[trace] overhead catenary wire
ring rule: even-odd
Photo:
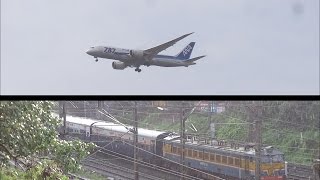
[[[137,147],[140,150],[146,152],[150,154],[158,157],[168,161],[170,162],[181,166],[183,164],[181,164],[178,162],[176,162],[172,160],[166,158],[162,156],[156,155],[158,154],[153,153],[141,148]],[[197,169],[195,169],[184,165],[182,166],[186,166],[185,167],[201,173],[211,176],[221,179],[224,179],[219,177],[218,177],[211,174],[209,174],[205,172],[201,171]],[[106,147],[105,145],[103,148],[102,146],[101,149],[113,152],[113,153],[118,154],[123,156],[123,155],[114,151],[109,150],[105,148],[104,147]],[[130,145],[128,146],[133,146],[133,145],[122,140],[120,140],[124,143]],[[141,161],[144,163],[146,162]]]
[[[188,178],[189,179],[201,179],[185,174],[183,174],[179,172],[163,167],[153,164],[149,163],[144,161],[138,160],[138,163],[139,165],[151,168],[157,168],[157,170],[181,177],[183,176]],[[101,151],[101,153],[116,157],[118,158],[116,159],[122,159],[128,161],[133,162],[132,157],[123,155],[123,154],[118,153],[114,151],[103,149],[110,152],[112,153],[106,153],[107,152]],[[115,155],[112,154],[117,154],[118,155],[125,157],[127,158],[125,158],[119,157]]]
[[[127,171],[127,172],[131,170],[132,169],[129,169],[125,167],[118,165],[114,163],[109,162],[106,160],[104,160],[96,158],[91,157],[87,159],[87,160],[91,161],[89,160],[93,160],[93,161],[101,163],[102,161],[105,165],[106,163],[112,165],[113,165],[113,166],[118,168],[119,169]],[[147,174],[140,172],[138,173],[148,177],[149,178],[157,179],[161,179],[162,178],[158,178],[158,177],[151,174]]]
[[[116,119],[110,114],[106,111],[104,110],[107,114],[103,113],[101,114],[105,115],[110,118],[110,117],[115,121],[122,125],[121,121],[120,123],[117,119]],[[163,157],[158,155],[145,150],[140,148],[136,147],[137,148],[140,150],[150,153],[161,158],[166,159],[166,158]],[[181,164],[180,164],[171,160],[167,159],[169,161],[170,161],[177,164],[181,165],[185,167],[188,167],[186,166]],[[193,168],[190,169],[192,169],[196,171],[202,172],[203,174],[203,172]],[[214,176],[213,175],[206,173],[204,173],[210,176]],[[195,108],[193,108],[190,114],[194,111]],[[123,124],[123,125],[128,129],[130,128],[126,127],[126,125]],[[125,141],[122,142],[126,143]],[[100,111],[99,111],[100,113],[102,112]],[[133,145],[129,144],[130,145],[132,146]],[[187,168],[191,168],[189,167]]]
[[[102,110],[106,113],[104,113],[100,111],[97,111],[104,115],[110,118],[116,122],[117,122],[122,125],[127,129],[130,131],[132,130],[129,128],[124,124],[119,121],[115,118],[109,113],[105,110],[103,108]],[[158,156],[162,158],[165,158],[163,157],[162,157],[153,153],[151,154]],[[192,168],[190,168],[192,169],[196,171],[202,172],[196,169]],[[144,151],[146,150],[136,147],[136,148]],[[204,174],[206,174],[210,176],[216,177],[207,173]],[[194,111],[195,108],[193,108],[190,114]],[[172,162],[177,163],[175,162],[170,160]],[[151,152],[145,151],[149,153]],[[187,166],[183,165],[181,166],[185,166],[185,167]],[[223,178],[218,178],[221,179]],[[166,159],[168,160],[170,159]]]
[[[229,116],[229,117],[241,120],[244,122],[248,122],[241,119],[243,118],[234,117],[227,115],[224,114],[224,113],[220,113],[222,114],[218,114],[224,116]],[[297,123],[289,122],[287,123],[293,124],[300,125],[302,124]],[[278,121],[277,120],[277,119],[275,120],[274,118],[270,118],[270,120]],[[284,122],[282,123],[286,123],[287,121],[281,120],[279,120]],[[243,114],[243,112],[241,111],[237,111],[239,112]],[[153,124],[147,123],[145,124],[151,125]],[[296,147],[292,147],[292,149],[294,148],[298,148]],[[264,118],[268,118],[266,117],[261,117]],[[118,116],[118,117],[122,118],[119,116]],[[231,107],[233,106],[228,106]],[[131,112],[133,111],[128,111]],[[148,113],[147,111],[146,114]],[[291,131],[286,131],[289,132]],[[303,138],[306,139],[308,138]],[[279,106],[278,104],[277,106]],[[235,107],[234,105],[233,107]],[[266,105],[265,107],[267,107]],[[270,105],[269,107],[271,107]],[[276,107],[275,105],[274,107]],[[175,114],[177,114],[176,112]],[[310,125],[309,127],[311,127]],[[284,131],[283,133],[285,133]]]
[[[242,141],[231,139],[224,139],[226,138],[220,140],[229,140],[241,142],[246,143],[246,141]],[[293,147],[289,147],[287,148],[298,149],[307,149],[309,148],[305,148]],[[275,131],[282,133],[283,133],[283,130],[281,131],[273,129],[270,130]],[[283,147],[282,146],[271,144],[271,145],[279,147]],[[187,133],[190,134],[199,135],[199,132],[198,134],[196,133]],[[305,138],[305,137],[302,139],[308,139],[313,140],[315,139]],[[210,136],[204,136],[205,137],[210,138]],[[300,139],[300,137],[297,137],[297,139]],[[316,149],[315,149],[313,150],[318,150]],[[219,124],[218,122],[217,124]],[[289,130],[288,132],[290,132]],[[203,133],[202,135],[203,137]]]
[[[198,134],[200,133],[186,133],[192,135],[197,135],[201,137],[205,137],[209,139],[210,137],[208,133]],[[244,141],[241,141],[233,139],[229,139],[223,138],[224,139],[220,139],[223,140],[234,141],[243,143],[243,144],[248,142]],[[287,147],[289,148],[296,149],[300,149],[315,150],[319,150],[317,149],[304,148],[298,147]],[[277,145],[271,144],[269,144],[267,145],[271,145],[279,147],[286,147],[284,146]],[[279,130],[270,129],[281,133],[283,133],[283,131],[277,131]],[[78,133],[72,133],[75,134],[80,134]],[[297,137],[297,139],[299,138],[300,140],[300,137]],[[305,138],[303,139],[307,139],[309,138]],[[69,134],[71,134],[70,131]],[[313,140],[312,138],[311,140]],[[264,142],[263,144],[265,144]]]

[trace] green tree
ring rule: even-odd
[[[62,121],[52,115],[51,110],[53,103],[46,101],[3,101],[0,105],[0,168],[4,168],[10,159],[17,161],[17,160],[25,165],[29,164],[29,169],[39,166],[38,162],[47,165],[51,163],[43,163],[44,160],[49,161],[57,165],[57,167],[65,172],[77,170],[80,166],[79,164],[80,160],[86,156],[95,147],[91,142],[90,144],[79,141],[67,141],[59,139],[57,129]],[[42,171],[47,170],[46,166],[42,166]]]

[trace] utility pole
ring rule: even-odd
[[[59,109],[63,108],[62,109],[62,113],[60,114],[60,118],[63,118],[63,137],[65,137],[67,131],[66,128],[66,108],[65,106],[66,102],[64,101],[60,102],[62,101],[59,102],[60,107]]]
[[[181,167],[181,173],[184,174],[185,157],[185,123],[184,110],[182,106],[180,108],[180,136],[181,150],[180,163],[182,164]],[[181,179],[184,180],[184,178],[182,175]],[[183,106],[183,103],[182,104]]]
[[[260,171],[261,171],[260,169],[261,165],[260,167],[261,161],[261,145],[262,141],[261,134],[261,121],[260,119],[255,121],[256,131],[256,143],[255,141],[256,145],[256,170],[255,172],[256,176],[256,180],[260,180],[261,176],[260,175]]]
[[[213,140],[215,137],[215,131],[214,133],[215,129],[214,126],[215,126],[213,122],[212,121],[212,115],[214,107],[214,103],[213,101],[209,101],[208,104],[209,109],[208,113],[209,119],[210,135],[211,133],[210,140],[210,145],[212,145]]]
[[[261,115],[263,110],[261,104],[262,106],[261,102],[257,102],[253,101],[247,104],[247,110],[249,122],[249,132],[248,141],[250,142],[254,142],[255,144],[255,163],[256,167],[255,168],[255,178],[256,180],[260,180],[261,178],[261,173],[260,175],[261,169],[261,155],[262,137],[262,133],[261,124],[262,126]]]
[[[134,180],[138,180],[139,178],[138,170],[137,157],[138,153],[137,149],[138,141],[138,127],[137,110],[137,103],[135,100],[134,116]]]
[[[102,110],[102,101],[98,101],[98,109],[100,111]],[[98,117],[96,116],[96,118],[98,118],[99,120],[102,120],[102,114],[101,113],[98,113],[99,114],[98,116],[100,117]],[[97,113],[97,112],[96,113]]]

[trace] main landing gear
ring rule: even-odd
[[[140,72],[141,72],[141,69],[140,68],[136,68],[135,71]]]
[[[98,58],[96,56],[95,59],[96,57],[95,62],[98,62]]]

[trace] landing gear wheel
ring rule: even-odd
[[[137,68],[136,67],[135,71],[140,72],[141,72],[141,69]]]
[[[98,62],[98,58],[96,58],[95,62]]]

